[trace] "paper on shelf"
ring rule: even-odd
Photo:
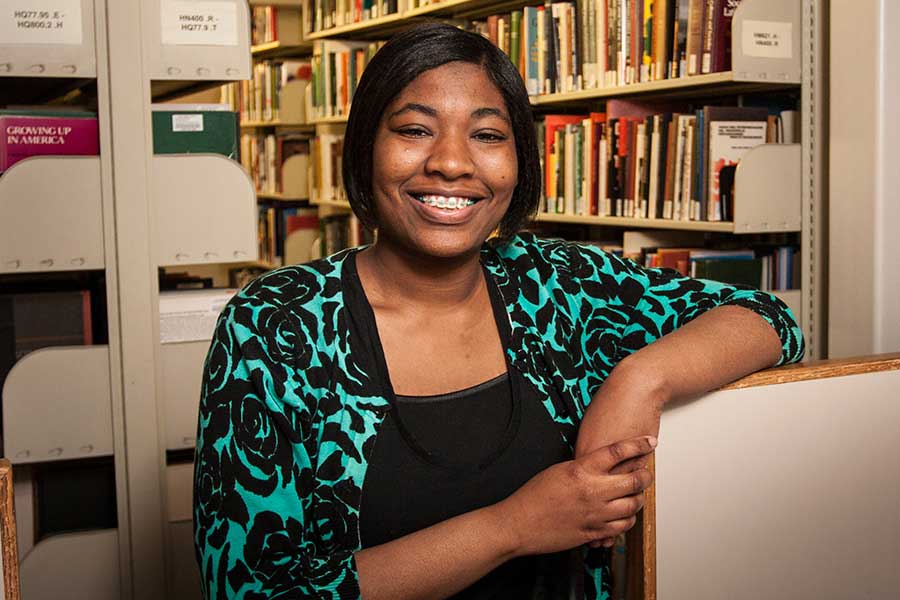
[[[189,45],[234,46],[238,45],[237,4],[233,1],[161,0],[161,40],[164,45]]]
[[[160,340],[162,344],[211,340],[220,312],[237,291],[236,289],[203,289],[201,290],[184,290],[160,292],[159,304],[160,318]]]
[[[3,0],[0,4],[0,39],[4,45],[31,44],[44,44],[79,45],[83,43],[81,0]]]
[[[789,22],[763,21],[756,20],[744,20],[742,34],[742,50],[744,55],[759,58],[792,59],[792,34],[793,24]]]

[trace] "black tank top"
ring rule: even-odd
[[[364,481],[360,511],[360,535],[363,549],[385,543],[461,514],[497,502],[509,496],[538,472],[572,456],[535,390],[507,361],[507,373],[465,390],[434,396],[392,398],[391,408],[380,427]],[[572,585],[580,583],[580,566],[572,564],[577,552],[525,557],[509,561],[452,598],[457,600],[533,598],[561,599],[570,597]],[[360,284],[353,255],[350,260],[346,305],[372,341],[373,363],[380,378],[390,381],[373,313]],[[509,324],[501,297],[487,277],[495,320],[505,349],[509,344]]]

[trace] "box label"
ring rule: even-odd
[[[202,132],[204,129],[204,122],[202,114],[176,114],[172,116],[172,130],[175,132]]]
[[[161,40],[164,45],[189,45],[234,46],[238,45],[237,6],[234,2],[195,0],[161,0]]]
[[[742,50],[744,55],[759,58],[792,59],[792,23],[784,22],[747,20],[743,22],[742,41]]]
[[[80,0],[3,0],[0,4],[0,37],[4,44],[14,45],[26,44],[79,45],[83,43],[82,13]]]

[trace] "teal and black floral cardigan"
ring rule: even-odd
[[[221,315],[205,366],[195,464],[194,519],[196,552],[206,598],[286,599],[309,598],[346,599],[360,597],[354,554],[359,548],[359,505],[368,460],[389,401],[381,381],[358,359],[369,340],[362,339],[343,302],[342,267],[351,250],[306,265],[281,268],[257,279],[233,298]],[[486,243],[481,260],[501,291],[511,322],[510,363],[537,389],[566,443],[574,446],[578,425],[593,394],[620,360],[708,310],[719,305],[740,305],[757,313],[772,325],[784,344],[780,364],[800,360],[804,350],[802,335],[788,308],[767,293],[683,277],[671,270],[645,269],[593,247],[521,235],[508,242]],[[602,560],[589,556],[586,562],[586,598],[608,597],[608,577]]]

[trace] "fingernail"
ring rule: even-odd
[[[652,436],[648,436],[648,441],[651,448],[653,448],[657,447],[658,443],[658,439],[656,437]]]

